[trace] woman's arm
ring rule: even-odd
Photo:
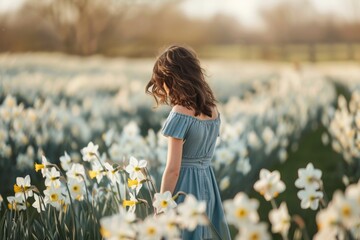
[[[168,144],[167,161],[165,169],[162,178],[160,193],[162,193],[166,191],[170,191],[173,194],[179,175],[182,157],[183,144],[183,140],[171,137],[168,137]]]

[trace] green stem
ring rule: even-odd
[[[276,202],[274,198],[273,197],[270,201],[273,209],[278,209]]]
[[[55,167],[60,173],[63,177],[65,181],[65,185],[68,193],[69,195],[71,210],[72,210],[71,212],[72,220],[74,224],[74,227],[72,232],[73,234],[73,239],[77,239],[76,236],[77,236],[76,232],[77,226],[75,216],[75,211],[71,195],[71,193],[68,186],[66,178],[57,165],[54,165]],[[83,179],[84,179],[84,176],[81,175]]]
[[[30,236],[31,236],[30,232],[31,234],[30,223],[29,214],[29,210],[27,204],[27,198],[26,193],[24,187],[22,187],[23,192],[25,200],[24,199],[26,209],[27,225],[28,226],[27,231],[27,236],[29,240],[31,239]]]
[[[154,183],[152,180],[151,176],[147,168],[145,166],[145,171],[147,175],[148,176],[150,176],[148,178],[151,184],[152,188],[154,192],[154,193],[158,193],[158,192]]]
[[[40,219],[44,226],[46,225],[46,227],[44,227],[47,234],[51,239],[53,239],[50,232],[49,232],[48,228],[48,224],[45,224],[43,216],[43,211],[41,209],[41,204],[40,206]],[[44,209],[45,212],[46,208],[47,207],[49,207],[45,205],[43,197],[39,194],[38,193],[39,198],[41,201],[40,205],[42,202]],[[46,219],[48,219],[47,217]]]

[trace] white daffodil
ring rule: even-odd
[[[236,194],[236,195],[233,199],[225,200],[224,203],[224,207],[226,214],[228,222],[233,225],[238,227],[242,225],[243,224],[250,222],[255,223],[259,221],[259,217],[257,211],[257,210],[259,206],[259,202],[255,199],[249,199],[247,195],[242,192],[240,192]]]
[[[297,195],[301,200],[301,208],[305,209],[310,208],[313,210],[315,210],[318,208],[320,199],[324,198],[323,197],[323,193],[315,190],[316,189],[309,187],[311,188],[305,188],[304,190],[300,190]]]
[[[168,239],[180,240],[180,230],[178,227],[178,219],[179,219],[174,209],[171,209],[164,214],[160,214],[160,215],[156,217],[156,221],[161,225],[164,226],[164,236]]]
[[[78,163],[74,163],[71,167],[69,171],[66,172],[67,177],[69,178],[73,178],[78,180],[79,181],[84,181],[85,175],[85,170],[83,165]]]
[[[57,188],[61,186],[60,177],[60,172],[54,167],[53,167],[46,173],[45,186],[50,187],[52,187]]]
[[[236,169],[237,171],[242,173],[242,174],[246,175],[251,171],[251,167],[250,162],[248,157],[243,158],[239,159],[236,165]]]
[[[31,186],[31,180],[29,175],[28,174],[25,178],[19,177],[16,178],[16,183],[14,186],[15,197],[19,197],[23,199],[25,202],[25,196],[26,194],[26,198],[33,196],[33,192]]]
[[[221,179],[219,186],[220,190],[223,191],[227,189],[230,185],[230,178],[229,176],[225,176],[225,177]]]
[[[360,207],[356,201],[354,199],[346,198],[343,193],[339,190],[337,190],[334,194],[333,196],[332,203],[339,217],[339,219],[346,228],[348,229],[352,228],[359,218],[360,214]]]
[[[329,239],[333,240],[337,239],[342,240],[346,239],[345,236],[344,230],[340,229],[329,229],[325,230],[321,230],[316,233],[313,238],[313,240],[320,240]]]
[[[250,147],[256,150],[257,149],[258,149],[261,147],[261,143],[258,136],[255,131],[252,131],[248,133],[247,137],[247,141]]]
[[[94,145],[93,142],[89,142],[87,146],[82,149],[81,150],[83,160],[86,161],[90,162],[94,160],[96,160],[97,156],[99,156],[98,147],[99,147],[98,145]]]
[[[170,192],[171,191],[167,191],[163,193],[155,193],[154,198],[155,198],[155,202],[154,200],[153,205],[156,209],[157,213],[165,212],[165,213],[174,208],[177,206],[176,202],[174,201]]]
[[[85,192],[86,194],[85,186],[83,181],[79,181],[75,179],[70,179],[68,183],[68,185],[70,192],[72,198],[78,200],[78,201],[82,201],[84,198]]]
[[[136,237],[136,231],[133,226],[135,225],[131,224],[135,221],[136,217],[134,213],[130,213],[125,210],[121,207],[119,213],[114,215],[101,218],[100,221],[101,228],[100,230],[101,234],[105,239],[110,240],[120,240],[135,239]]]
[[[32,205],[37,211],[38,212],[40,213],[41,211],[45,211],[45,206],[42,199],[38,196],[40,195],[35,194],[34,197],[35,200],[33,204]]]
[[[143,182],[147,180],[143,180],[139,181],[140,180],[136,179],[133,180],[129,178],[128,181],[128,186],[129,188],[134,190],[135,188],[135,193],[137,196],[139,192],[143,185]]]
[[[164,234],[165,231],[164,230],[165,226],[158,223],[158,221],[151,216],[148,216],[145,220],[138,225],[137,226],[138,231],[139,235],[139,239],[150,240],[160,240]]]
[[[146,167],[147,163],[147,161],[146,160],[142,160],[138,161],[135,157],[130,157],[130,160],[129,165],[127,165],[125,169],[127,173],[128,172],[131,179],[136,179],[141,180],[145,179],[145,177],[142,171],[142,169]]]
[[[8,196],[7,198],[8,204],[8,208],[11,210],[21,211],[22,210],[26,210],[26,206],[25,203],[24,198],[19,196],[20,197],[12,196]]]
[[[50,170],[48,170],[51,164],[47,159],[46,157],[42,155],[42,163],[40,164],[35,163],[35,170],[36,172],[40,170],[41,170],[42,175],[45,179],[46,176],[46,173]]]
[[[269,219],[272,225],[272,232],[276,233],[280,233],[283,236],[287,236],[290,226],[291,222],[291,218],[288,212],[287,206],[285,202],[281,202],[279,209],[274,209],[269,212]]]
[[[206,225],[208,224],[208,220],[206,217],[206,202],[204,201],[197,201],[197,200],[192,194],[188,194],[185,198],[184,202],[178,205],[177,209],[178,209],[180,225],[188,230],[193,231],[196,227],[198,225]]]
[[[45,199],[44,197],[44,202],[45,204],[49,204],[56,208],[56,209],[60,210],[62,202],[64,201],[63,190],[61,187],[59,188],[48,188],[45,190],[44,191]]]
[[[89,171],[89,175],[91,179],[96,178],[96,179],[99,184],[103,177],[107,175],[107,172],[101,164],[97,161],[93,161],[91,165],[92,166],[92,170]]]
[[[319,231],[329,232],[327,233],[331,235],[330,239],[334,238],[339,229],[340,225],[340,219],[332,203],[330,203],[326,209],[324,209],[320,210],[316,216],[316,221]]]
[[[357,184],[352,184],[347,187],[345,191],[346,198],[351,199],[352,199],[357,202],[357,203],[360,207],[360,179]]]
[[[109,147],[110,147],[110,146],[114,141],[115,136],[115,132],[114,128],[109,129],[106,133],[105,132],[102,136],[103,141],[104,140],[106,146]]]
[[[113,161],[120,162],[123,158],[124,157],[123,146],[118,143],[116,143],[116,142],[112,144],[108,151],[110,156]]]
[[[250,223],[252,224],[247,224],[241,227],[240,232],[235,238],[235,240],[247,240],[251,239],[262,240],[269,240],[271,239],[270,235],[267,230],[267,224],[263,223],[256,223],[258,224]]]
[[[272,172],[266,169],[261,169],[260,174],[260,178],[254,185],[254,189],[262,195],[264,196],[267,201],[269,201],[272,199],[277,197],[279,193],[283,192],[285,189],[285,185],[280,179],[280,173],[276,170]]]
[[[130,197],[130,200],[124,200],[123,203],[123,207],[129,207],[128,211],[132,213],[134,213],[136,209],[136,204],[138,204],[138,201],[135,196],[131,193],[129,193]]]
[[[318,228],[319,231],[315,234],[313,239],[315,240],[332,239],[345,239],[345,234],[344,229],[341,225],[340,219],[336,210],[332,203],[333,202],[330,202],[327,208],[319,211],[319,212],[316,216],[316,220]]]
[[[216,155],[216,159],[219,164],[229,165],[233,161],[235,157],[235,153],[233,151],[229,150],[230,149],[226,147],[222,147],[218,149],[217,148]]]
[[[64,171],[68,171],[71,167],[72,163],[71,159],[67,152],[65,151],[63,156],[60,157],[60,160],[61,166]]]
[[[305,169],[303,168],[302,168],[298,170],[298,174],[299,178],[295,181],[295,186],[299,188],[306,188],[311,187],[317,189],[319,189],[321,185],[321,178],[322,174],[321,170],[317,169],[315,169],[312,163],[308,163]]]
[[[114,169],[112,165],[107,162],[104,165],[107,171],[106,170],[106,174],[108,178],[112,183],[113,185],[120,184],[121,178],[119,171],[119,169],[117,168]]]
[[[126,140],[127,139],[132,139],[139,135],[140,133],[140,129],[136,122],[132,121],[126,125],[124,126],[123,131],[122,133]]]

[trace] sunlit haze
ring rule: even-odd
[[[240,22],[245,25],[255,27],[262,27],[262,22],[258,12],[263,8],[266,8],[285,0],[231,0],[184,0],[181,7],[189,16],[203,18],[209,17],[219,13],[228,14],[235,17]],[[359,15],[360,5],[360,1],[354,0],[313,0],[311,2],[320,13],[332,13],[347,19],[353,18],[357,15]],[[25,0],[0,0],[0,11],[12,11],[22,4]],[[297,0],[287,0],[290,1],[299,1]]]
[[[203,17],[207,17],[219,13],[224,13],[233,16],[245,25],[252,26],[261,26],[262,24],[259,12],[262,8],[270,7],[278,3],[286,1],[286,0],[247,0],[221,0],[223,1],[215,0],[187,0],[181,5],[185,12],[192,16]],[[354,0],[313,0],[311,2],[318,11],[322,13],[331,13],[346,18],[353,18],[360,9],[360,1]],[[297,0],[287,0],[290,1],[299,1]]]

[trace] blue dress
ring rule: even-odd
[[[219,135],[220,121],[220,114],[216,119],[206,120],[201,120],[195,117],[177,112],[171,111],[161,130],[163,135],[172,137],[184,140],[181,167],[179,177],[173,193],[175,194],[179,191],[194,195],[198,200],[202,200],[206,202],[206,213],[221,238],[225,240],[231,239],[228,226],[226,222],[219,190],[213,170],[211,166],[211,160],[214,154],[216,140]],[[182,239],[190,240],[213,239],[219,239],[209,226],[198,226],[194,231],[182,231]],[[178,203],[184,201],[184,196],[182,195],[175,201]]]

